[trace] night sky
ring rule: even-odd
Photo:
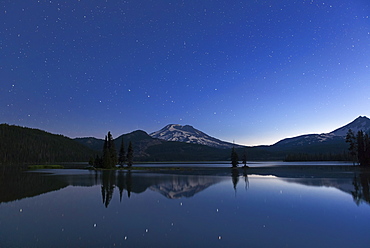
[[[41,129],[73,138],[90,136],[101,138],[110,130],[114,137],[139,129],[149,133],[160,129],[168,124],[188,124],[210,135],[223,140],[247,145],[272,144],[283,138],[304,134],[329,132],[350,122],[360,115],[370,116],[370,6],[368,0],[299,0],[242,1],[194,0],[173,1],[157,0],[70,0],[66,1],[5,0],[0,2],[0,122]]]

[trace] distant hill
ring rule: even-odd
[[[127,149],[128,141],[132,141],[135,153],[134,154],[136,160],[145,161],[179,161],[230,160],[230,148],[234,145],[211,137],[189,125],[182,126],[177,124],[171,124],[166,126],[162,129],[149,135],[145,132],[140,130],[127,134],[122,135],[115,139],[116,148],[118,151],[122,137],[123,138]],[[366,131],[370,131],[370,120],[366,117],[359,117],[352,122],[329,133],[303,135],[291,138],[284,139],[270,146],[263,146],[247,147],[235,145],[240,158],[245,151],[249,160],[284,160],[289,155],[305,154],[318,155],[316,159],[337,159],[342,160],[347,158],[348,145],[345,141],[345,136],[349,129],[352,129],[355,133],[360,130]],[[95,150],[101,151],[105,141],[92,138],[78,138],[77,141]],[[311,157],[306,159],[312,159]]]
[[[350,128],[355,134],[361,130],[365,132],[370,132],[370,119],[366,117],[362,117],[360,116],[350,123],[333,131],[329,133],[304,135],[291,138],[284,139],[271,146],[275,149],[279,149],[301,151],[313,151],[318,152],[322,151],[331,152],[337,152],[345,150],[348,148],[348,144],[346,144],[345,139],[347,133]]]
[[[150,135],[144,131],[140,130],[119,136],[114,140],[117,152],[123,139],[126,151],[130,140],[133,144],[135,161],[205,161],[230,160],[230,150],[233,144],[216,139],[188,125],[184,126],[172,124]],[[0,129],[1,144],[0,149],[0,164],[17,163],[76,162],[82,161],[86,162],[91,157],[102,152],[104,140],[91,137],[71,139],[65,136],[52,134],[41,130],[1,124]],[[284,160],[288,156],[300,154],[308,154],[307,159],[311,159],[314,154],[316,159],[346,159],[348,145],[345,141],[346,134],[350,128],[355,133],[360,130],[370,133],[370,119],[366,117],[359,117],[352,122],[329,133],[303,135],[291,138],[284,139],[270,146],[262,146],[250,147],[236,146],[239,157],[245,152],[248,160]]]
[[[90,149],[94,150],[98,152],[101,152],[103,148],[104,142],[104,140],[92,137],[88,137],[84,138],[75,138],[74,141],[76,141],[81,144],[89,148]]]
[[[141,130],[137,130],[127,134],[124,134],[114,139],[115,146],[117,151],[120,149],[121,141],[123,138],[125,146],[127,152],[128,143],[131,141],[133,145],[135,153],[136,153],[136,157],[146,157],[145,151],[148,147],[152,145],[161,144],[162,142],[158,140],[151,138],[146,132]],[[91,137],[86,138],[75,138],[74,140],[85,146],[98,152],[102,152],[104,144],[104,140]]]
[[[345,138],[348,131],[350,128],[355,134],[361,130],[365,132],[370,132],[370,119],[366,117],[362,117],[360,116],[350,123],[333,131],[329,133],[303,135],[284,139],[278,142],[271,146],[263,147],[267,151],[283,160],[287,155],[302,154],[311,154],[322,155],[321,158],[318,155],[317,159],[324,159],[326,157],[329,159],[335,159],[336,156],[339,159],[346,159],[346,154],[348,150],[348,145],[345,141]]]
[[[221,148],[225,149],[226,148],[232,148],[233,146],[238,147],[242,146],[237,145],[217,139],[206,134],[196,129],[192,126],[188,125],[183,126],[178,124],[169,124],[160,130],[150,134],[151,137],[161,139],[168,141],[175,141],[188,143],[206,145],[212,147]]]
[[[134,157],[136,161],[195,161],[218,160],[228,160],[230,151],[204,145],[186,143],[182,142],[169,141],[153,138],[144,131],[138,130],[133,132],[119,136],[114,141],[117,152],[119,149],[123,138],[126,151],[130,141],[132,142],[134,151]],[[90,148],[98,151],[102,150],[105,141],[93,138],[77,138],[76,141]]]
[[[36,163],[63,162],[87,162],[90,156],[94,156],[95,152],[85,146],[84,146],[65,136],[52,134],[41,130],[5,124],[0,124],[0,138],[1,142],[0,151],[0,164],[13,164]]]

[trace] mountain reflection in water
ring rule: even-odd
[[[370,228],[369,183],[369,173],[359,169],[338,170],[324,169],[317,170],[287,169],[236,169],[227,168],[211,170],[185,170],[129,171],[125,170],[99,171],[75,170],[50,170],[27,172],[14,170],[10,174],[0,169],[0,247],[179,247],[300,247],[304,248],[317,247],[368,247],[370,238],[365,232]]]
[[[103,171],[101,174],[102,196],[105,205],[107,208],[114,192],[114,188],[118,188],[121,202],[122,196],[126,190],[128,198],[132,192],[137,193],[142,193],[148,189],[157,192],[170,199],[176,199],[184,197],[191,197],[198,193],[215,184],[228,179],[224,177],[203,176],[197,175],[180,175],[168,174],[170,175],[156,174],[152,175],[146,174],[119,171]]]
[[[226,170],[229,172],[221,175],[203,175],[187,173],[179,173],[173,172],[164,174],[160,173],[135,172],[119,170],[103,171],[69,170],[47,170],[35,172],[25,172],[17,168],[11,167],[0,167],[0,203],[5,202],[9,202],[35,196],[49,192],[59,190],[68,186],[75,186],[90,187],[96,185],[101,185],[101,194],[103,203],[107,208],[113,197],[115,190],[119,191],[119,202],[125,193],[129,199],[132,193],[140,194],[144,192],[148,189],[152,191],[157,192],[169,199],[189,198],[215,184],[225,181],[231,181],[233,187],[235,191],[240,180],[244,180],[245,188],[249,187],[248,175],[255,175],[259,176],[272,175],[284,181],[308,186],[327,187],[335,188],[352,196],[354,202],[358,205],[365,203],[370,205],[370,172],[367,170],[339,171],[339,173],[307,174],[293,174],[290,169],[286,174],[284,171],[279,171],[274,174],[271,170],[260,173],[254,171],[237,169],[233,170]]]
[[[165,180],[157,184],[150,186],[150,189],[159,193],[170,199],[176,199],[184,197],[191,197],[200,192],[204,190],[214,184],[221,182],[224,179],[220,177],[192,176],[190,177],[188,176],[183,176],[179,175],[177,176],[173,176],[167,180]]]
[[[370,204],[370,172],[367,170],[357,172],[344,174],[343,177],[327,177],[297,178],[280,178],[287,182],[293,183],[297,183],[302,185],[320,187],[330,187],[335,188],[341,191],[349,194],[353,196],[353,200],[358,206],[362,203]]]

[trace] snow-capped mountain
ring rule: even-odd
[[[276,146],[291,145],[298,146],[311,145],[330,142],[340,142],[344,144],[346,143],[341,142],[345,139],[347,132],[351,129],[355,135],[359,131],[361,130],[365,132],[370,132],[370,119],[365,116],[364,117],[360,116],[350,123],[329,133],[303,135],[291,138],[284,139],[273,145]]]
[[[163,195],[167,198],[172,199],[179,199],[185,197],[189,198],[202,191],[214,184],[221,182],[224,178],[216,177],[193,176],[191,177],[187,176],[183,176],[177,175],[179,176],[172,176],[172,180],[164,180],[150,186],[150,189]]]
[[[150,134],[151,137],[161,139],[168,141],[174,141],[190,143],[197,144],[205,145],[218,148],[230,148],[234,146],[236,147],[240,147],[239,145],[235,145],[231,143],[225,142],[218,139],[212,137],[200,131],[189,125],[184,126],[177,124],[169,124],[160,130]]]

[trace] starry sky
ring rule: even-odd
[[[217,0],[71,0],[66,1],[22,0],[2,0],[0,6],[0,122],[36,128],[71,137],[103,137],[110,130],[114,137],[139,129],[151,133],[169,124],[188,124],[216,138],[245,145],[272,144],[284,138],[303,134],[329,132],[350,122],[360,115],[370,116],[370,3],[366,0],[264,0],[225,1]]]

